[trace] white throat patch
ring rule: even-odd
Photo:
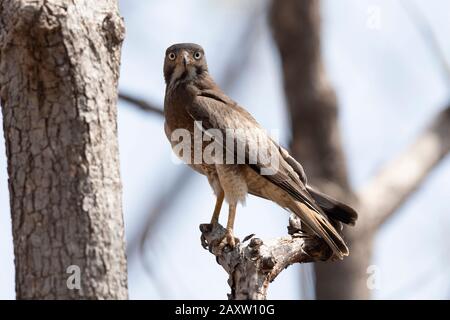
[[[173,87],[180,79],[184,72],[187,71],[187,73],[185,77],[184,77],[182,81],[188,81],[192,80],[195,76],[196,71],[194,66],[190,65],[187,65],[186,67],[179,65],[177,65],[172,75],[169,85],[169,87]]]

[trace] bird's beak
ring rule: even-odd
[[[182,55],[183,57],[183,62],[185,69],[187,66],[187,65],[191,63],[191,58],[189,57],[189,53],[186,51],[184,51]]]

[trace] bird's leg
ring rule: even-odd
[[[231,248],[234,248],[236,243],[235,244],[235,239],[233,233],[234,224],[236,212],[236,204],[230,204],[229,207],[229,214],[227,223],[226,234],[226,239]]]
[[[233,230],[236,212],[236,210],[237,204],[229,204],[229,213],[226,230],[224,237],[219,246],[222,248],[228,245],[232,248],[234,248],[236,244],[236,240],[233,235]]]
[[[224,192],[225,191],[221,190],[218,195],[216,201],[215,207],[212,218],[210,223],[214,226],[218,224],[219,220],[220,213],[224,198]]]

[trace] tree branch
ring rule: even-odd
[[[431,26],[431,23],[418,7],[415,1],[407,0],[409,1],[401,1],[400,3],[403,7],[416,28],[422,37],[423,41],[427,44],[430,50],[434,55],[441,66],[442,71],[446,81],[447,81],[447,85],[450,85],[450,65],[447,60],[446,56],[440,45],[436,35]]]
[[[216,262],[222,266],[229,276],[228,282],[232,292],[227,296],[231,300],[265,300],[269,284],[287,267],[295,263],[303,263],[328,260],[332,254],[323,241],[316,237],[307,236],[299,232],[299,222],[297,217],[291,216],[288,236],[263,241],[258,238],[252,238],[248,244],[238,243],[232,251],[227,246],[223,250],[219,245],[227,230],[220,225],[203,224],[199,226],[202,233],[202,244],[204,248],[208,248],[211,253],[216,256]],[[245,238],[244,243],[252,236]]]
[[[220,82],[221,86],[228,92],[242,75],[243,71],[249,65],[249,61],[252,55],[252,50],[257,46],[255,46],[257,39],[256,33],[259,31],[256,26],[265,6],[256,8],[250,16],[242,34],[236,42],[235,48],[239,48],[239,51],[244,53],[237,59],[235,55],[232,55],[229,60],[228,67],[224,69],[226,70]],[[164,116],[162,108],[154,105],[142,99],[137,98],[124,92],[119,92],[119,99],[132,104],[142,110]],[[237,50],[232,50],[233,54]]]
[[[119,92],[119,99],[126,102],[130,103],[142,110],[145,111],[149,112],[154,113],[160,116],[164,116],[164,114],[162,108],[153,105],[146,101],[142,99],[137,98],[125,93],[121,92]]]
[[[366,214],[364,230],[370,229],[375,230],[393,214],[421,184],[429,174],[450,151],[450,106],[438,114],[431,124],[417,139],[412,145],[380,171],[366,186],[362,188],[358,195],[361,211]]]
[[[131,256],[136,252],[144,253],[146,240],[150,235],[151,231],[156,230],[164,218],[168,218],[163,214],[168,212],[176,202],[172,199],[180,196],[189,184],[194,176],[194,172],[187,167],[182,167],[177,173],[173,183],[172,183],[157,196],[156,200],[152,202],[152,208],[146,216],[145,220],[142,224],[141,232],[140,232],[129,240],[127,248],[127,256]]]

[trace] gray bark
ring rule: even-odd
[[[127,299],[127,277],[121,197],[116,117],[117,87],[119,72],[121,44],[124,36],[123,22],[118,12],[117,1],[110,0],[94,2],[87,0],[72,1],[54,0],[0,0],[0,92],[7,157],[16,273],[16,291],[18,299]],[[73,264],[80,268],[80,289],[69,289],[70,275],[66,269]]]
[[[204,248],[209,250],[216,258],[217,263],[221,265],[229,277],[228,283],[231,289],[231,293],[227,295],[230,300],[266,300],[269,284],[285,269],[295,263],[304,263],[330,259],[331,252],[327,245],[317,237],[310,237],[300,232],[300,221],[295,215],[291,215],[288,229],[289,235],[274,239],[262,240],[249,235],[241,244],[238,239],[236,246],[231,250],[227,245],[224,249],[219,245],[227,230],[220,225],[202,224],[200,228],[202,235],[202,244]]]

